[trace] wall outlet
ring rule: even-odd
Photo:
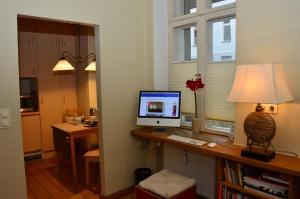
[[[278,105],[276,104],[260,104],[264,107],[264,111],[267,113],[273,114],[277,114],[278,112]],[[255,111],[256,104],[252,104],[254,105],[250,108]]]
[[[263,104],[261,105],[265,108],[265,112],[273,114],[277,114],[278,112],[278,105],[276,104]]]
[[[183,164],[187,164],[187,151],[185,150],[184,149],[181,153],[181,161]]]
[[[0,128],[6,129],[4,128],[9,128],[13,127],[11,125],[11,120],[10,113],[9,109],[5,108],[6,109],[0,109]]]

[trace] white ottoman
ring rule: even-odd
[[[196,198],[196,180],[192,178],[188,178],[184,176],[179,175],[165,169],[161,171],[140,182],[136,189],[136,199],[149,199],[164,198],[171,199],[169,198],[176,199],[185,199],[187,198],[192,199]]]

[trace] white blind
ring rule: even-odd
[[[194,103],[194,96],[193,91],[192,91],[188,88],[185,87],[185,83],[188,79],[192,79],[197,72],[197,63],[174,63],[176,64],[171,64],[169,75],[169,86],[170,90],[177,90],[182,92],[181,111],[182,112],[189,113],[193,113],[195,112]]]
[[[235,63],[231,62],[226,63],[212,63],[206,65],[205,82],[205,115],[206,119],[220,120],[229,121],[234,121],[235,113],[235,104],[227,102],[226,100],[233,84],[235,71]]]

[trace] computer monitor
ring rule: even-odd
[[[147,126],[162,127],[180,127],[181,108],[180,110],[181,96],[181,91],[140,91],[139,96],[139,104],[137,120],[137,125]]]

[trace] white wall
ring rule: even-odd
[[[277,127],[277,131],[273,141],[275,148],[279,150],[291,151],[300,154],[300,104],[300,92],[299,87],[300,81],[299,77],[300,69],[300,58],[299,54],[300,50],[300,23],[297,21],[300,17],[299,9],[300,5],[300,0],[290,0],[286,1],[278,0],[238,0],[237,5],[237,64],[273,63],[281,63],[285,66],[283,68],[288,86],[295,100],[295,102],[279,105],[279,111],[275,118]],[[238,104],[236,114],[236,122],[235,143],[239,145],[245,145],[246,139],[243,129],[243,121],[248,114],[253,111],[253,107],[249,104]]]
[[[197,179],[197,193],[204,197],[212,199],[215,198],[215,168],[216,162],[214,157],[210,156],[206,156],[199,154],[187,152],[187,162],[185,163],[182,161],[183,157],[183,150],[178,149],[171,146],[165,145],[163,153],[164,157],[164,168],[168,169],[179,174],[189,177]]]
[[[168,90],[168,22],[167,3],[168,1],[157,0],[153,0],[153,35],[154,43],[153,41],[154,48],[153,46],[154,54],[154,89],[157,90]]]
[[[152,67],[152,20],[152,13],[152,1],[144,0],[92,0],[88,1],[70,0],[37,1],[33,0],[2,0],[0,9],[1,35],[0,42],[2,47],[0,51],[1,64],[0,83],[1,98],[0,108],[6,107],[10,109],[12,118],[13,128],[6,130],[0,130],[0,194],[2,198],[26,198],[26,191],[23,158],[19,103],[18,70],[17,20],[17,14],[85,23],[99,25],[100,29],[100,37],[95,38],[101,45],[97,53],[97,65],[102,67],[98,68],[97,75],[102,81],[96,83],[101,94],[102,120],[103,129],[101,143],[101,169],[102,191],[105,196],[132,185],[134,181],[133,176],[134,168],[144,164],[147,160],[143,152],[138,150],[134,141],[129,134],[130,129],[135,128],[135,112],[138,90],[152,87],[153,78]],[[101,99],[98,98],[98,105]]]

